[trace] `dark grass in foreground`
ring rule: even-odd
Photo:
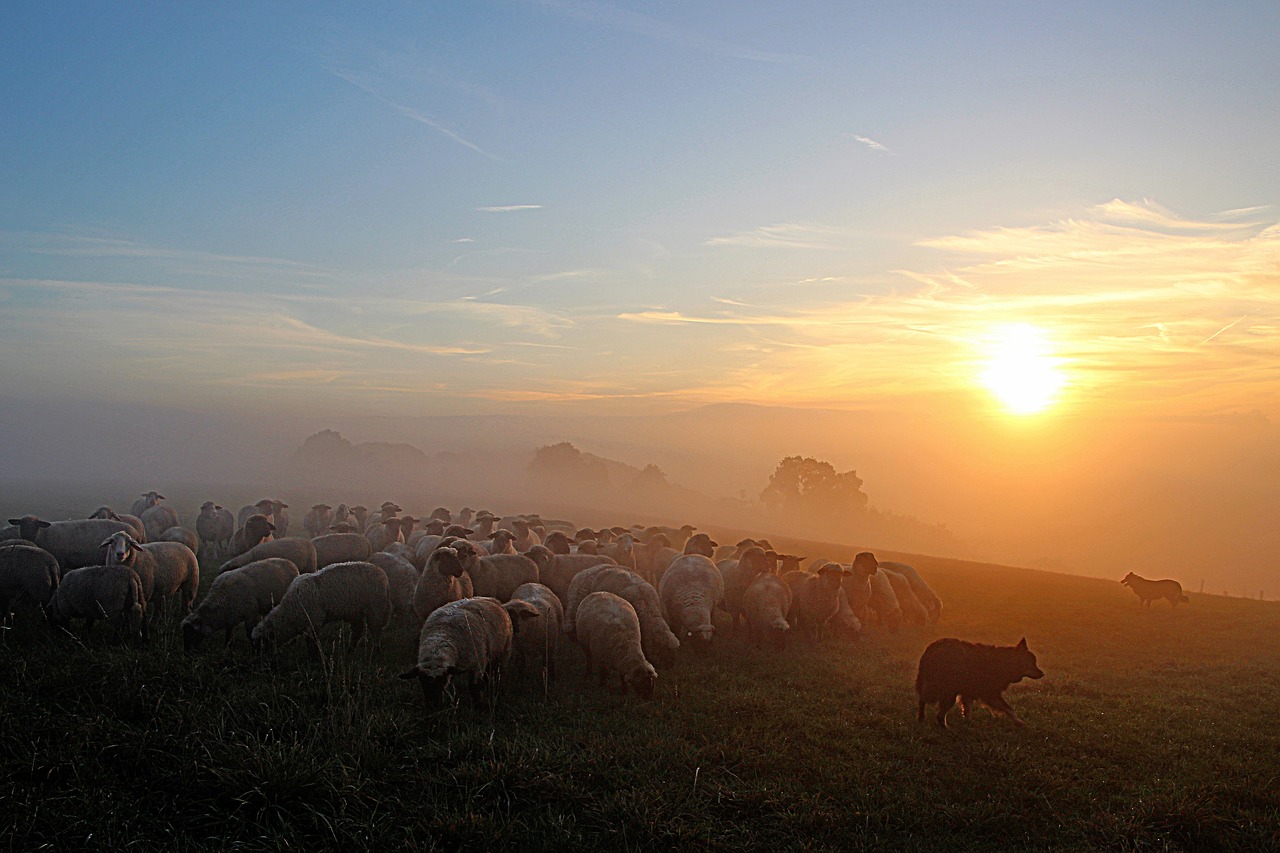
[[[184,655],[173,614],[147,649],[117,645],[102,633],[89,642],[8,636],[0,658],[0,829],[7,848],[381,848],[642,849],[700,847],[714,849],[1275,849],[1280,846],[1280,740],[1274,718],[1280,698],[1280,606],[1194,595],[1189,606],[1140,611],[1136,597],[1116,583],[920,557],[914,561],[946,602],[943,625],[888,636],[871,626],[860,644],[795,642],[780,657],[721,636],[707,657],[684,653],[652,703],[605,693],[582,675],[580,652],[567,648],[559,683],[509,685],[497,707],[426,713],[417,686],[394,678],[413,661],[416,639],[406,626],[389,632],[379,650],[333,651],[314,664],[298,642],[273,657],[254,658],[241,634],[226,651],[214,640],[194,656]],[[946,732],[915,721],[914,670],[922,649],[940,635],[1011,644],[1025,634],[1047,676],[1040,682],[1014,686],[1005,695],[1029,725],[1021,730],[982,711]]]

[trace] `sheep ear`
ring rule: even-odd
[[[21,519],[8,519],[8,524],[17,526],[21,524]]]
[[[37,527],[42,528],[48,528],[51,526],[51,522],[43,520],[39,520],[37,523]]]
[[[398,675],[397,678],[406,680],[418,678],[420,674],[420,670],[416,667]]]
[[[109,537],[100,543],[99,547],[105,547],[110,545],[112,541],[112,537]]]
[[[272,531],[276,530],[276,526],[268,521],[267,525],[268,529]]]

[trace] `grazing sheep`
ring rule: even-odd
[[[333,563],[366,560],[372,552],[371,544],[363,535],[356,533],[333,533],[320,536],[311,540],[317,555],[317,568],[322,568]]]
[[[184,649],[191,652],[216,631],[225,631],[225,641],[229,646],[234,626],[244,623],[246,638],[252,639],[252,632],[262,617],[280,602],[292,581],[299,576],[297,568],[291,561],[283,558],[268,558],[219,574],[201,600],[199,606],[184,618],[182,625]]]
[[[859,552],[850,566],[850,574],[846,575],[842,581],[842,590],[845,594],[851,613],[862,623],[868,621],[870,616],[869,605],[872,594],[871,577],[877,573],[879,563],[872,552]]]
[[[535,660],[540,668],[546,672],[548,680],[555,678],[555,651],[565,617],[564,609],[560,600],[548,587],[539,583],[525,583],[515,589],[509,601],[524,601],[538,610],[540,618],[527,620],[513,638],[513,651],[519,671],[523,674],[529,659]]]
[[[210,550],[215,558],[228,554],[235,530],[234,518],[229,511],[212,501],[205,501],[201,506],[199,514],[196,519],[196,531],[200,539],[198,556],[203,556],[206,550]]]
[[[325,534],[331,524],[335,521],[332,507],[323,503],[319,503],[312,506],[305,515],[303,521],[304,527],[313,540],[318,537]]]
[[[725,590],[722,604],[725,610],[730,614],[732,635],[737,635],[740,618],[744,615],[742,602],[745,591],[759,574],[769,574],[773,568],[774,562],[760,546],[751,545],[743,550],[740,557],[736,559],[720,561],[717,566],[723,577]]]
[[[196,533],[183,527],[171,527],[163,531],[158,541],[175,542],[183,544],[195,553],[200,545]]]
[[[193,551],[182,543],[170,542],[139,543],[129,534],[122,531],[113,534],[101,543],[106,548],[105,565],[126,565],[138,574],[151,621],[158,619],[165,599],[179,593],[184,614],[190,611],[199,585],[199,563]]]
[[[1146,579],[1129,572],[1120,583],[1130,587],[1140,599],[1140,606],[1149,607],[1154,600],[1161,598],[1167,599],[1175,610],[1179,602],[1187,603],[1190,599],[1183,592],[1179,582],[1171,579],[1153,580]]]
[[[236,519],[236,525],[237,529],[243,528],[250,517],[254,515],[262,515],[274,525],[274,505],[272,501],[267,499],[262,499],[251,505],[247,505],[241,508],[237,514]]]
[[[275,529],[274,525],[265,515],[255,514],[250,516],[240,528],[233,534],[227,554],[230,558],[238,557],[260,544],[270,540]]]
[[[785,616],[791,611],[794,596],[791,587],[777,576],[767,573],[757,574],[742,595],[741,608],[746,622],[749,641],[759,646],[769,639],[779,652],[784,648],[791,627]]]
[[[712,610],[724,596],[724,581],[719,571],[707,556],[696,554],[686,554],[675,560],[663,575],[658,590],[665,618],[678,639],[682,641],[688,636],[705,645],[712,639],[715,630],[712,619]]]
[[[418,679],[428,708],[433,710],[442,703],[444,691],[452,677],[466,676],[473,705],[479,705],[483,689],[499,680],[501,669],[510,655],[516,624],[527,619],[536,619],[540,613],[536,607],[525,601],[508,602],[505,606],[491,597],[470,597],[444,604],[430,614],[421,627],[416,666],[400,675],[402,679]]]
[[[83,618],[85,622],[85,636],[89,637],[96,619],[111,619],[121,639],[126,636],[138,637],[144,644],[149,636],[146,618],[146,602],[138,575],[127,566],[117,565],[109,566],[97,565],[75,569],[65,573],[50,601],[47,613],[49,622],[53,627],[67,629],[72,618]]]
[[[425,560],[419,562],[415,553],[404,543],[391,543],[382,553],[397,556],[402,558],[412,566],[418,575],[425,567]]]
[[[425,620],[436,610],[446,604],[466,597],[460,579],[465,573],[465,563],[457,548],[450,546],[442,546],[435,549],[427,559],[424,570],[417,582],[413,599],[413,610],[419,620]]]
[[[627,600],[635,610],[640,623],[641,643],[646,659],[657,669],[664,670],[674,666],[676,653],[680,643],[664,619],[657,591],[641,575],[619,566],[601,565],[580,572],[572,581],[566,606],[564,632],[572,636],[576,630],[575,616],[578,605],[589,593],[601,591],[613,593]]]
[[[165,496],[153,490],[142,494],[142,497],[134,502],[131,507],[130,514],[136,517],[140,518],[145,511],[157,505],[162,500],[166,500]]]
[[[51,522],[30,515],[8,520],[11,526],[0,532],[0,541],[23,540],[33,543],[53,555],[64,573],[72,569],[101,564],[101,542],[115,532],[125,532],[132,535],[132,527],[124,521],[111,519],[80,519]]]
[[[904,619],[908,623],[922,626],[928,624],[928,613],[915,594],[907,577],[897,572],[890,570],[887,563],[880,563],[880,571],[886,575],[892,586]]]
[[[575,575],[586,569],[603,564],[614,565],[614,561],[607,556],[586,554],[554,555],[545,546],[537,545],[525,554],[537,564],[540,582],[549,587],[563,601],[568,599],[569,587]]]
[[[884,571],[878,571],[869,577],[871,593],[868,605],[871,611],[875,613],[881,625],[885,627],[890,633],[896,633],[900,628],[903,615],[891,582]]]
[[[126,522],[131,528],[136,539],[141,542],[147,542],[146,531],[139,517],[131,514],[124,515],[118,514],[109,506],[104,505],[97,508],[88,518],[93,519],[109,519]]]
[[[495,597],[504,602],[510,599],[516,588],[524,584],[541,582],[538,565],[528,556],[516,554],[496,554],[487,556],[480,556],[474,567],[467,569],[472,577],[475,596]]]
[[[415,567],[404,557],[384,552],[373,553],[367,561],[383,570],[387,577],[389,586],[389,595],[394,617],[409,617],[413,615],[413,602],[419,578],[419,574]]]
[[[880,566],[898,573],[907,579],[914,594],[927,613],[927,621],[931,624],[936,624],[940,619],[942,608],[942,602],[913,566],[900,562],[889,561],[877,563]]]
[[[178,513],[170,507],[157,505],[149,508],[140,517],[148,542],[154,542],[160,539],[165,530],[171,527],[175,527],[180,525]]]
[[[47,606],[59,583],[61,572],[56,558],[44,549],[23,541],[13,541],[0,544],[0,620],[7,621],[20,602],[29,600],[42,609]]]
[[[839,594],[839,609],[836,615],[830,623],[835,629],[837,633],[851,640],[857,640],[862,629],[862,623],[860,619],[855,613],[850,604],[848,595],[842,581],[842,585]],[[850,576],[846,576],[844,580],[848,580]]]
[[[578,606],[575,614],[576,638],[586,654],[588,671],[598,666],[600,684],[605,685],[610,672],[618,673],[620,682],[620,692],[625,695],[628,685],[643,698],[652,698],[658,674],[642,652],[640,623],[635,610],[628,601],[613,593],[598,590],[587,595]]]
[[[220,568],[220,572],[242,567],[252,562],[272,557],[282,557],[293,562],[301,574],[308,574],[317,571],[317,551],[311,540],[300,537],[288,537],[280,539],[271,540],[258,544],[246,552],[226,562]]]
[[[319,653],[318,632],[329,622],[346,622],[352,626],[351,647],[355,646],[367,629],[372,642],[376,643],[390,618],[391,608],[387,576],[383,570],[368,562],[355,561],[331,565],[309,574],[301,574],[291,582],[279,604],[270,611],[252,631],[251,638],[256,648],[261,649],[281,645],[303,634],[313,657]]]
[[[793,595],[792,609],[788,615],[797,628],[805,630],[815,640],[819,632],[839,611],[839,593],[844,570],[839,564],[827,563],[811,574],[803,571],[790,571],[782,575],[782,580],[791,587]]]

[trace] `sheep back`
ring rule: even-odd
[[[714,634],[712,610],[724,595],[724,583],[720,572],[708,557],[696,554],[687,554],[676,559],[663,575],[658,590],[664,615],[675,636],[682,641],[687,635],[704,642],[709,641]]]
[[[6,542],[0,545],[0,612],[0,618],[7,617],[14,603],[20,598],[27,598],[43,608],[48,605],[59,583],[61,572],[56,557],[43,549],[27,542]]]
[[[469,674],[474,699],[483,683],[500,668],[510,654],[513,634],[511,618],[500,602],[493,598],[473,597],[447,603],[434,610],[426,619],[420,632],[416,666],[399,677],[407,679],[419,679],[428,705],[438,705],[450,678],[457,675]]]
[[[390,618],[389,585],[384,571],[368,562],[354,561],[335,564],[314,572],[300,575],[292,581],[279,604],[270,611],[252,632],[254,643],[283,644],[301,634],[306,634],[312,638],[326,623],[340,621],[353,625],[353,643],[367,627],[372,640],[376,641]]]
[[[537,564],[529,557],[518,554],[496,554],[480,557],[476,566],[468,571],[472,573],[475,595],[493,597],[501,601],[509,601],[516,588],[524,584],[541,582]]]
[[[146,626],[144,621],[146,602],[138,575],[126,565],[97,565],[71,570],[64,575],[49,603],[49,620],[53,625],[66,627],[71,618],[84,618],[89,627],[97,618],[107,618],[114,622],[119,632],[146,639]]]
[[[256,561],[273,557],[280,557],[290,560],[298,569],[300,574],[308,574],[317,571],[317,551],[311,540],[300,537],[286,537],[260,543],[244,553],[226,562],[220,568],[220,572],[242,567]]]
[[[620,676],[623,693],[629,685],[643,698],[651,698],[657,677],[656,671],[642,653],[640,622],[635,610],[629,602],[614,593],[598,591],[585,596],[577,607],[575,618],[577,640],[587,654],[589,666],[599,667],[601,684],[605,682],[609,673],[614,672]]]
[[[339,562],[368,560],[372,552],[370,543],[363,535],[356,533],[332,533],[319,536],[311,540],[317,554],[316,563],[318,569]]]
[[[282,558],[269,558],[221,573],[217,576],[197,607],[182,622],[184,648],[190,652],[207,637],[219,630],[225,631],[228,642],[234,626],[244,623],[246,635],[251,637],[252,631],[261,618],[280,602],[292,581],[299,576],[296,566],[289,560]]]

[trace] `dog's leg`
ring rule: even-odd
[[[1026,724],[1019,718],[1002,696],[995,696],[984,700],[989,707],[996,713],[1002,714],[1008,718],[1016,725],[1021,726]]]
[[[971,704],[973,700],[967,696],[961,695],[960,700],[960,704],[962,719],[969,720],[971,717]]]
[[[942,728],[947,729],[946,715],[956,703],[956,696],[951,696],[939,700],[939,710],[936,719],[938,725]]]
[[[925,718],[926,701],[922,696],[918,703],[918,714],[917,718],[918,722],[922,722]]]

